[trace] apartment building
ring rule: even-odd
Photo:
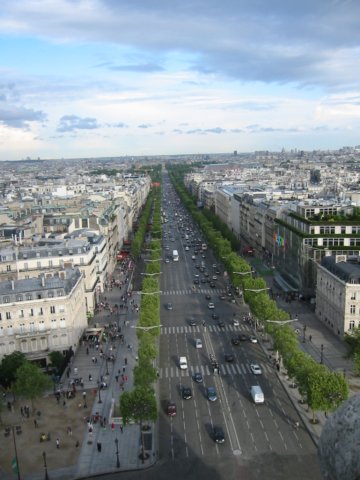
[[[317,271],[316,313],[318,318],[322,322],[335,334],[342,338],[346,332],[350,332],[356,327],[360,327],[360,265],[358,256],[355,257],[343,255],[333,255],[324,257],[318,266]]]
[[[4,356],[20,350],[28,359],[41,361],[43,367],[47,364],[49,351],[59,351],[64,354],[71,349],[75,350],[87,324],[83,274],[76,268],[68,268],[58,271],[48,271],[35,278],[4,281],[0,282],[0,361]]]
[[[28,279],[36,277],[49,270],[56,269],[60,270],[67,267],[79,267],[83,276],[85,303],[86,311],[93,313],[100,292],[103,291],[109,270],[109,255],[107,238],[94,232],[86,230],[79,230],[62,238],[58,237],[53,238],[35,237],[30,244],[24,245],[14,244],[0,248],[0,281]]]

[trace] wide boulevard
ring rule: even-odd
[[[259,343],[252,343],[249,339],[240,341],[238,345],[232,345],[232,337],[244,334],[247,338],[254,334],[250,325],[242,319],[247,313],[246,306],[239,302],[233,303],[227,292],[228,276],[218,259],[208,249],[205,253],[192,244],[204,242],[201,234],[183,208],[165,176],[163,208],[167,221],[163,226],[163,258],[161,280],[161,325],[158,392],[159,398],[159,411],[157,464],[147,471],[123,473],[116,475],[128,479],[232,479],[273,480],[320,479],[316,447],[302,423],[298,429],[294,425],[299,419],[297,412],[287,395],[274,369]],[[250,395],[251,385],[260,385],[265,397],[265,404],[255,405]],[[221,445],[214,441],[213,426],[221,426],[226,440]],[[215,387],[218,399],[212,402],[207,399],[207,387]],[[166,414],[169,401],[176,403],[176,416]],[[192,399],[182,399],[183,387],[191,387]],[[179,369],[179,356],[186,356],[188,368],[184,370]],[[213,372],[210,356],[214,357],[219,364],[220,374]],[[249,365],[254,363],[258,364],[263,372],[259,375],[253,374]],[[192,377],[195,372],[201,373],[204,382],[196,383]],[[175,262],[169,259],[176,248],[179,254],[179,261]],[[202,348],[196,348],[195,339],[201,339]],[[224,355],[233,355],[233,361],[227,362]],[[213,280],[215,286],[211,287],[206,279]],[[209,301],[214,303],[214,310],[208,307]],[[234,319],[239,319],[239,325],[234,325]],[[219,320],[224,322],[224,326],[218,326]],[[211,318],[214,312],[219,318]],[[199,283],[193,284],[198,277]]]

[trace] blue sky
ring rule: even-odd
[[[97,156],[189,154],[221,152],[292,149],[330,149],[360,144],[360,2],[356,0],[305,0],[301,2],[285,0],[173,0],[1,0],[0,12],[0,159],[92,157]]]

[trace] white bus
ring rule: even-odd
[[[179,259],[178,251],[177,250],[173,250],[173,255],[172,253],[173,259],[173,261],[178,261]]]

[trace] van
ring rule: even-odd
[[[251,397],[255,404],[260,404],[264,403],[264,395],[262,390],[260,386],[256,385],[257,386],[251,386],[250,391]]]
[[[179,365],[180,369],[187,369],[187,360],[185,356],[181,356],[180,358],[179,356]]]
[[[202,340],[197,338],[196,340],[195,338],[195,347],[201,349],[202,347]]]

